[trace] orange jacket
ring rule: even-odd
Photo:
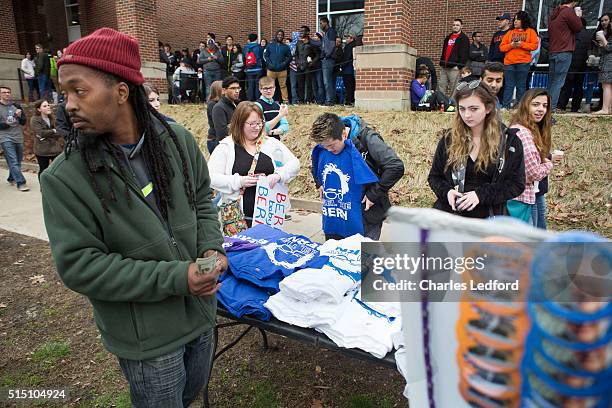
[[[506,65],[530,63],[532,58],[531,51],[538,49],[539,40],[536,31],[528,27],[528,30],[518,29],[514,29],[505,34],[499,47],[500,51],[505,53],[504,64]],[[520,47],[513,48],[511,44],[517,38],[520,43]]]

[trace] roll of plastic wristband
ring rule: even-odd
[[[595,319],[602,315],[610,315],[610,302],[612,294],[612,242],[594,234],[582,232],[569,232],[558,235],[539,245],[534,254],[531,264],[531,281],[530,300],[538,302],[554,302],[558,304],[558,313],[567,315],[585,313]]]
[[[608,345],[584,351],[575,350],[556,344],[531,332],[527,340],[526,347],[532,353],[536,353],[559,371],[568,375],[585,376],[591,376],[595,379],[606,379],[612,382],[612,346]]]

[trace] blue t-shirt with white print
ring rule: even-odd
[[[346,140],[344,149],[338,154],[333,154],[319,145],[315,146],[313,153],[313,172],[323,187],[323,200],[322,213],[323,231],[327,234],[335,234],[343,237],[347,237],[359,233],[364,234],[361,204],[364,192],[364,186],[378,181],[377,177],[368,166],[351,140]]]
[[[328,256],[322,256],[318,249],[320,245],[303,236],[289,234],[266,225],[262,224],[237,234],[236,238],[259,244],[259,248],[227,254],[230,271],[238,278],[250,282],[256,286],[274,293],[279,291],[279,282],[285,277],[299,269],[308,268],[321,268],[328,260]]]
[[[271,317],[270,311],[263,305],[268,299],[270,295],[267,291],[256,286],[249,282],[238,279],[229,271],[222,275],[219,281],[221,285],[217,293],[217,300],[231,313],[237,317],[241,317],[245,315],[249,315],[264,321],[269,321]]]

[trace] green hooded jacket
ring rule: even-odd
[[[166,130],[161,133],[174,175],[171,182],[173,206],[168,209],[168,222],[162,222],[144,197],[129,170],[128,177],[130,201],[126,196],[124,182],[117,163],[108,151],[101,148],[94,152],[94,175],[111,212],[106,216],[78,150],[73,150],[68,159],[63,152],[42,175],[41,180],[45,223],[57,272],[67,287],[88,297],[93,306],[94,318],[106,348],[121,359],[144,360],[164,355],[187,343],[214,326],[216,311],[216,296],[198,297],[189,294],[187,276],[188,265],[207,250],[213,249],[223,253],[223,241],[216,210],[211,201],[210,179],[206,162],[193,136],[180,125],[171,124],[186,159],[186,163],[196,197],[196,209],[191,208],[184,190],[184,180],[180,155]],[[108,176],[101,166],[102,162],[111,166],[110,177],[117,201],[109,200]]]

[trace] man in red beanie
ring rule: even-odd
[[[69,46],[58,63],[60,84],[66,95],[66,110],[74,127],[67,139],[65,151],[41,176],[45,223],[58,273],[67,287],[88,297],[93,306],[95,320],[105,347],[117,357],[130,387],[132,405],[136,407],[184,407],[191,403],[208,380],[213,354],[213,330],[215,322],[217,278],[227,267],[217,215],[211,201],[210,181],[206,163],[192,135],[180,125],[166,123],[158,112],[150,106],[143,84],[138,44],[134,38],[108,28],[103,28]]]

